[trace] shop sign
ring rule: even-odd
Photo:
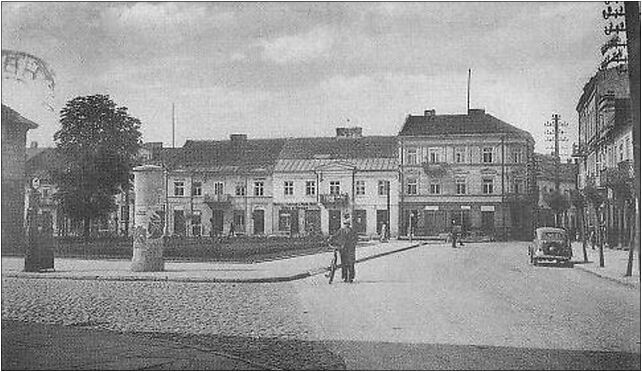
[[[484,212],[493,212],[495,211],[495,207],[493,206],[481,206],[481,211]]]
[[[431,211],[437,211],[439,210],[439,206],[432,206],[428,205],[430,206],[426,206],[425,205],[424,210]]]
[[[306,209],[308,210],[313,209],[319,209],[318,204],[314,202],[299,202],[295,203],[286,203],[278,205],[280,206],[282,210],[287,209],[285,210]]]
[[[459,209],[464,210],[471,210],[471,206],[467,205],[463,205],[459,207],[461,208]]]

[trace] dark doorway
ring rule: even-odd
[[[481,219],[482,229],[484,233],[491,236],[494,235],[495,224],[494,223],[494,211],[482,211]]]
[[[381,228],[383,224],[388,224],[388,211],[386,210],[377,210],[376,221],[377,225],[377,234],[381,234]],[[388,230],[390,229],[390,226],[387,226]]]
[[[299,211],[296,209],[294,209],[290,211],[290,232],[293,236],[299,233]]]
[[[339,210],[329,210],[329,233],[332,234],[337,231],[341,228],[341,211]]]
[[[264,234],[264,211],[262,210],[254,210],[252,215],[254,227],[254,235],[257,235]]]
[[[174,235],[185,236],[186,232],[186,223],[185,218],[184,211],[180,210],[175,210],[174,213],[174,232],[173,230]]]
[[[470,211],[468,210],[460,210],[458,211],[451,211],[450,213],[451,217],[450,218],[450,222],[455,221],[455,225],[461,226],[463,231],[467,231],[469,229],[470,225]]]
[[[321,234],[321,219],[319,210],[305,210],[305,228],[307,233],[311,235],[316,235]]]
[[[211,230],[214,235],[220,235],[223,233],[224,217],[224,212],[221,210],[213,210],[212,213],[211,226]]]
[[[364,210],[354,210],[354,225],[355,231],[359,234],[366,234],[367,221],[366,220],[366,211]]]
[[[437,210],[425,210],[424,213],[424,235],[429,236],[435,236],[443,232],[447,232],[446,223],[446,212]]]

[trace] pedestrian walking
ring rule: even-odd
[[[385,223],[381,225],[380,236],[380,242],[385,243],[386,243],[389,241],[389,237],[387,225]]]
[[[231,237],[235,236],[235,225],[233,221],[231,222],[230,223],[230,227],[229,231],[228,238]]]
[[[461,236],[460,238],[461,230],[461,226],[456,224],[456,220],[452,220],[451,236],[452,244],[452,248],[456,248],[457,241],[459,238],[459,242],[461,246],[463,246],[463,242],[461,242]]]
[[[353,283],[355,276],[356,246],[358,240],[358,236],[352,227],[348,218],[343,220],[343,226],[331,237],[331,245],[338,247],[341,260],[342,279],[346,282]]]

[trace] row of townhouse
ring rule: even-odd
[[[532,208],[537,207],[531,196],[537,193],[532,171],[534,142],[531,135],[480,110],[473,110],[461,115],[436,115],[434,110],[427,110],[422,116],[408,116],[398,136],[363,136],[361,128],[337,128],[336,137],[264,139],[248,139],[246,135],[234,134],[226,141],[187,141],[166,169],[167,175],[167,222],[169,234],[191,236],[228,234],[281,235],[330,234],[337,230],[345,216],[351,216],[355,228],[360,234],[370,236],[380,234],[383,225],[387,226],[391,235],[435,236],[449,232],[454,222],[468,230],[499,238],[530,238],[533,225]]]
[[[397,235],[396,226],[389,223],[397,219],[397,193],[388,191],[397,189],[396,137],[363,137],[360,128],[338,128],[336,138],[248,139],[246,135],[234,134],[229,141],[187,141],[172,166],[168,167],[168,225],[170,234],[191,236],[240,234],[255,235],[292,235],[329,234],[340,228],[343,217],[347,215],[353,216],[355,227],[360,234],[373,236],[379,233],[383,224],[391,227],[391,233]]]
[[[628,74],[619,66],[597,72],[585,85],[576,107],[579,119],[578,143],[574,150],[574,155],[579,162],[578,188],[583,189],[589,186],[595,187],[603,194],[605,201],[596,214],[592,205],[586,209],[586,219],[589,228],[603,227],[607,241],[612,245],[622,245],[631,233],[634,209],[633,195],[623,200],[614,191],[620,189],[617,184],[623,180],[633,181],[633,124],[631,118],[631,107]]]

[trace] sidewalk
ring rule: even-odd
[[[597,247],[594,251],[589,244],[587,247],[588,264],[583,262],[584,258],[581,241],[572,243],[573,253],[573,257],[574,267],[594,274],[606,279],[611,280],[640,289],[640,277],[638,257],[637,252],[635,252],[633,264],[632,276],[628,277],[624,276],[627,265],[629,252],[625,250],[617,250],[608,248],[604,248],[604,267],[599,267],[599,251]]]
[[[131,260],[115,260],[77,259],[55,258],[55,271],[36,273],[23,272],[24,264],[24,259],[19,257],[2,257],[2,277],[63,279],[98,280],[143,281],[215,282],[280,282],[300,279],[325,272],[330,263],[332,256],[332,251],[317,254],[259,263],[247,264],[208,262],[204,263],[182,262],[165,262],[165,271],[159,272],[134,272],[130,270]],[[393,240],[388,243],[381,243],[357,247],[356,255],[358,262],[409,249],[425,244],[424,242],[397,241]]]

